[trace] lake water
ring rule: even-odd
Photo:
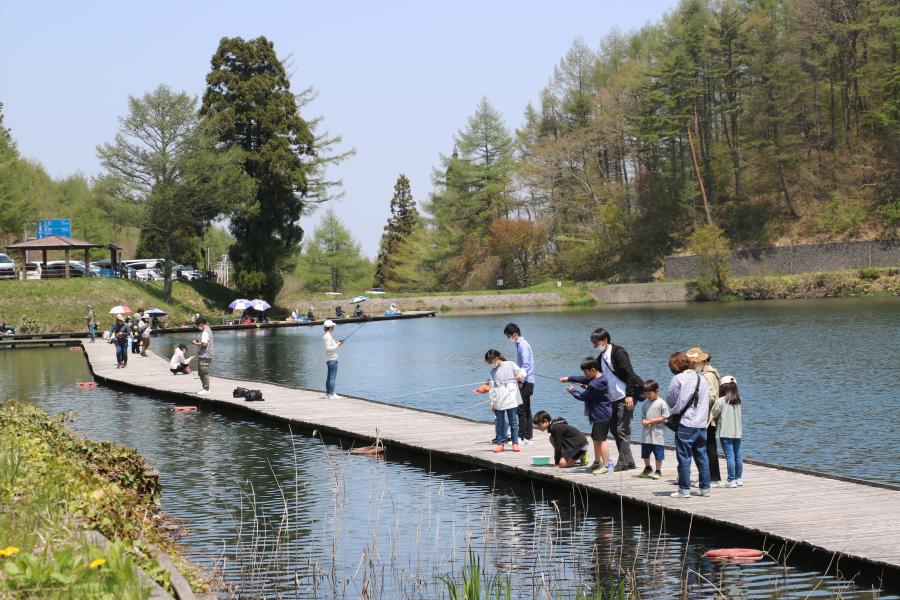
[[[81,354],[61,349],[0,351],[0,399],[22,397],[52,412],[75,412],[73,426],[95,439],[111,439],[138,448],[161,472],[163,510],[183,520],[189,532],[183,543],[194,560],[219,571],[244,596],[327,598],[435,598],[444,594],[440,577],[459,572],[467,547],[476,549],[487,572],[508,575],[519,598],[570,596],[577,587],[607,586],[624,572],[634,572],[643,598],[675,598],[684,569],[692,597],[712,597],[717,589],[731,598],[873,597],[872,592],[850,587],[803,564],[778,565],[771,559],[748,565],[721,565],[701,557],[708,548],[741,545],[731,532],[697,534],[671,522],[661,530],[658,520],[593,498],[573,497],[555,488],[544,489],[455,464],[428,464],[420,459],[393,455],[385,462],[354,456],[312,437],[291,434],[283,427],[214,411],[174,414],[169,402],[105,388],[82,390],[73,385],[90,377]],[[665,361],[670,351],[700,344],[723,372],[737,375],[744,400],[749,456],[896,483],[897,428],[880,426],[885,407],[897,407],[897,335],[900,331],[900,303],[892,301],[835,302],[720,305],[439,318],[367,324],[342,348],[337,390],[470,416],[487,417],[481,406],[473,409],[469,386],[427,392],[423,390],[478,382],[487,373],[481,357],[489,346],[514,353],[502,334],[502,325],[514,319],[534,346],[540,374],[552,376],[574,372],[581,357],[589,352],[588,334],[602,324],[630,351],[639,374],[666,383]],[[324,384],[324,359],[318,327],[216,334],[215,372],[317,388]],[[539,379],[535,405],[577,420],[577,407],[558,384]],[[179,338],[155,338],[154,348],[168,350]]]

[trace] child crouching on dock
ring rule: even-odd
[[[187,350],[187,346],[182,343],[176,348],[170,361],[170,370],[173,375],[190,373],[190,363],[194,357],[185,357],[185,353]]]
[[[644,384],[644,395],[645,401],[642,408],[642,422],[643,428],[641,448],[641,455],[645,465],[645,470],[638,476],[643,478],[660,479],[662,463],[664,459],[664,424],[670,413],[668,406],[665,401],[658,397],[659,385],[655,380],[647,380]],[[650,460],[651,453],[655,458],[655,470],[651,467]]]
[[[539,411],[533,418],[534,425],[542,432],[549,432],[550,443],[554,449],[554,464],[560,468],[569,468],[577,465],[588,466],[588,456],[589,444],[585,435],[575,427],[568,424],[564,418],[560,417],[553,419],[547,411]]]
[[[502,440],[505,438],[508,424],[511,431],[512,451],[520,452],[518,433],[518,426],[517,407],[523,403],[519,390],[518,382],[525,380],[526,373],[513,362],[506,360],[496,349],[490,349],[484,354],[485,362],[491,365],[490,378],[485,385],[476,389],[475,393],[490,393],[491,409],[496,418],[496,439],[497,443],[492,452],[501,452],[505,449]]]
[[[611,415],[611,402],[606,381],[602,376],[597,358],[589,357],[582,361],[580,366],[584,376],[574,375],[560,378],[560,382],[572,382],[581,384],[584,389],[578,390],[573,386],[568,386],[567,391],[574,397],[585,404],[584,413],[592,427],[591,432],[594,448],[594,461],[590,468],[591,474],[604,474],[608,472],[609,452],[607,437],[609,432]]]

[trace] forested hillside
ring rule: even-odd
[[[394,246],[397,260],[385,284],[389,288],[429,287],[448,289],[493,287],[496,278],[523,285],[548,276],[584,279],[648,274],[658,269],[662,255],[689,249],[688,239],[699,225],[714,224],[731,246],[892,236],[900,223],[900,69],[897,56],[900,39],[900,4],[886,0],[687,0],[658,23],[629,34],[611,33],[596,50],[577,39],[551,75],[538,104],[527,106],[523,127],[512,134],[487,99],[483,99],[434,172],[435,191],[424,207],[431,219]]]

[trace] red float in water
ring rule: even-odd
[[[765,554],[765,552],[761,550],[744,548],[727,548],[725,549],[715,549],[706,552],[705,556],[710,558],[727,559],[761,559]]]
[[[171,410],[175,412],[195,412],[199,409],[195,406],[177,406]]]
[[[96,382],[92,381],[89,381],[85,382],[79,382],[77,385],[82,388],[92,388],[97,386]]]

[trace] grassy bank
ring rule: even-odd
[[[99,329],[109,327],[113,317],[106,312],[115,305],[124,304],[136,310],[140,307],[162,309],[169,313],[169,323],[182,323],[196,313],[216,318],[232,299],[237,298],[237,293],[221,285],[202,281],[173,283],[173,297],[170,303],[163,302],[162,282],[139,282],[131,280],[96,278],[80,278],[65,280],[13,281],[0,281],[0,318],[20,330],[26,322],[35,332],[86,331],[86,307],[91,304],[100,323]]]
[[[773,299],[809,299],[839,297],[900,296],[900,272],[895,269],[861,269],[822,273],[810,273],[790,275],[741,277],[731,279],[728,284],[728,299],[758,300]]]
[[[167,574],[150,558],[152,545],[168,553],[196,589],[204,589],[199,571],[178,554],[178,548],[162,526],[166,519],[157,510],[158,484],[155,477],[148,475],[145,461],[135,450],[115,444],[82,439],[66,427],[61,419],[52,417],[34,407],[10,401],[0,406],[0,521],[0,597],[35,598],[146,598],[148,592],[137,575],[136,566],[163,585],[168,586]],[[113,543],[103,548],[88,540],[85,529],[96,529]]]

